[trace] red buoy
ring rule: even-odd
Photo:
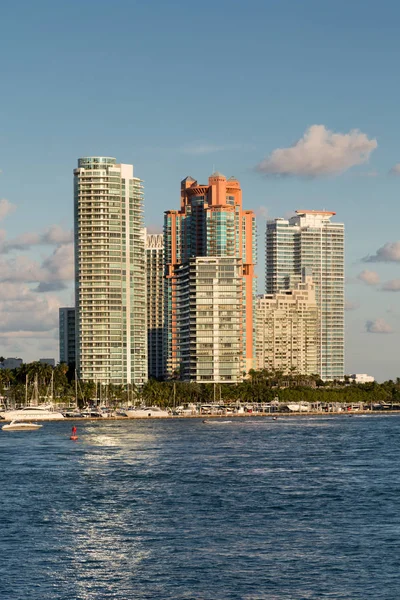
[[[77,441],[78,439],[77,433],[77,429],[75,425],[74,427],[73,425],[71,434],[70,439],[70,440]]]

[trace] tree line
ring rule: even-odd
[[[97,384],[93,381],[75,381],[75,368],[62,362],[55,367],[39,362],[34,362],[20,365],[17,369],[0,369],[0,394],[5,405],[21,405],[30,402],[35,388],[41,402],[51,401],[66,405],[104,404],[111,406],[142,404],[169,407],[188,404],[231,403],[268,403],[278,399],[280,403],[296,403],[300,402],[321,403],[358,403],[371,404],[375,403],[388,404],[400,403],[400,378],[380,383],[375,382],[362,384],[350,383],[347,377],[344,381],[323,382],[318,375],[304,376],[292,371],[289,375],[279,371],[250,370],[243,382],[236,384],[222,384],[183,382],[177,379],[162,381],[151,379],[140,390],[134,385]]]

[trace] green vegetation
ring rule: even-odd
[[[293,373],[285,376],[282,372],[255,371],[251,370],[245,380],[238,385],[185,383],[176,380],[166,381],[149,380],[140,392],[134,385],[129,387],[118,385],[97,385],[93,382],[80,382],[75,386],[74,369],[62,363],[53,368],[49,365],[38,362],[24,364],[15,370],[0,369],[0,394],[8,405],[23,404],[32,397],[34,380],[36,380],[40,401],[50,401],[74,406],[76,397],[79,407],[91,402],[107,404],[113,406],[140,403],[164,407],[192,403],[235,403],[239,401],[247,403],[259,402],[268,403],[277,398],[283,403],[297,403],[301,401],[316,403],[332,403],[336,402],[373,404],[382,403],[387,404],[400,403],[400,378],[382,383],[351,384],[347,381],[323,383],[318,376],[303,376]]]

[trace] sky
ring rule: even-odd
[[[400,300],[400,157],[398,108],[400,92],[398,73],[400,4],[393,0],[337,0],[328,3],[317,0],[171,0],[59,1],[18,1],[2,5],[0,20],[0,355],[21,357],[26,361],[58,356],[58,306],[73,305],[73,173],[78,157],[94,155],[116,156],[118,162],[134,164],[135,174],[145,181],[145,224],[153,231],[162,230],[163,212],[179,206],[180,181],[189,175],[205,184],[213,169],[240,179],[245,207],[256,211],[258,227],[258,289],[264,291],[264,236],[266,219],[290,215],[295,209],[324,209],[337,212],[335,219],[346,224],[346,373],[370,373],[380,381],[400,376]]]

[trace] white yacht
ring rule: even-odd
[[[2,426],[2,430],[9,431],[32,431],[40,429],[42,425],[35,423],[27,422],[23,422],[15,420],[14,420],[10,423],[6,424]]]
[[[297,404],[287,404],[287,408],[288,408],[290,412],[309,412],[310,410],[310,405],[307,403],[299,403]]]
[[[46,405],[40,405],[36,406],[28,406],[24,408],[16,410],[9,410],[2,413],[3,419],[12,421],[16,420],[19,421],[40,420],[57,420],[64,419],[64,416],[61,412],[54,410],[52,406]]]
[[[142,408],[131,409],[125,410],[126,416],[129,418],[146,418],[150,417],[155,418],[165,418],[170,416],[169,412],[158,407],[146,407]]]

